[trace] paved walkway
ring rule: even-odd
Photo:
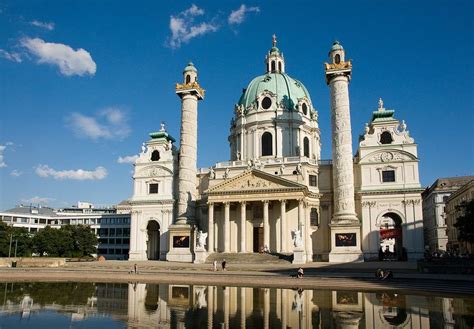
[[[268,264],[229,264],[226,271],[213,272],[210,264],[197,264],[150,261],[133,262],[125,261],[107,261],[103,262],[86,262],[68,263],[62,268],[8,268],[0,269],[0,281],[75,281],[167,283],[214,285],[271,287],[314,289],[345,289],[370,291],[375,290],[393,290],[441,294],[474,295],[474,275],[437,275],[416,272],[416,263],[346,263],[342,264],[322,263],[310,263],[304,265],[305,275],[304,279],[297,279],[293,277],[298,267],[294,265]],[[395,279],[388,281],[380,281],[374,278],[374,271],[380,267],[393,269]],[[136,262],[140,274],[129,274]]]

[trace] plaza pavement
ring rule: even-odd
[[[474,295],[474,275],[435,274],[419,273],[416,269],[416,263],[408,262],[373,262],[336,264],[324,262],[316,262],[303,265],[306,276],[302,279],[293,278],[299,266],[290,264],[227,264],[227,271],[222,271],[219,264],[218,271],[214,272],[211,264],[201,264],[179,263],[156,261],[109,261],[95,262],[71,262],[62,267],[56,268],[6,268],[0,269],[0,281],[81,281],[104,282],[131,282],[234,286],[245,286],[314,289],[337,289],[367,291],[382,290],[393,290],[409,292],[462,295]],[[391,269],[394,274],[394,279],[389,281],[380,281],[376,279],[374,273],[377,268]],[[138,267],[138,274],[131,273],[135,263]]]

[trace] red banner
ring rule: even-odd
[[[380,230],[380,238],[382,239],[397,238],[401,238],[402,234],[401,229],[382,229],[384,230]]]

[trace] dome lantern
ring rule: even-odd
[[[284,56],[276,46],[277,42],[277,39],[275,33],[272,38],[272,47],[267,55],[265,60],[266,66],[266,72],[269,73],[284,73],[285,71],[285,65]]]

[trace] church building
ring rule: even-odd
[[[198,70],[190,62],[183,71],[183,83],[176,84],[176,93],[181,100],[181,130],[179,150],[163,123],[159,131],[151,133],[134,165],[133,196],[128,200],[131,209],[130,260],[163,260],[201,263],[212,253],[253,253],[266,252],[292,256],[293,263],[300,264],[313,261],[350,262],[373,260],[414,260],[423,256],[423,228],[417,145],[408,132],[406,122],[395,119],[393,110],[386,109],[381,98],[375,111],[366,113],[369,121],[361,130],[355,157],[352,148],[352,133],[350,117],[349,86],[352,73],[352,62],[346,59],[344,47],[336,40],[329,51],[328,63],[324,64],[325,77],[330,93],[332,160],[322,160],[318,113],[308,91],[302,82],[288,75],[283,54],[277,46],[274,35],[273,45],[265,57],[265,74],[255,77],[243,91],[234,109],[229,132],[230,157],[207,168],[197,169],[197,120],[198,102],[204,99],[205,93],[198,81]]]

